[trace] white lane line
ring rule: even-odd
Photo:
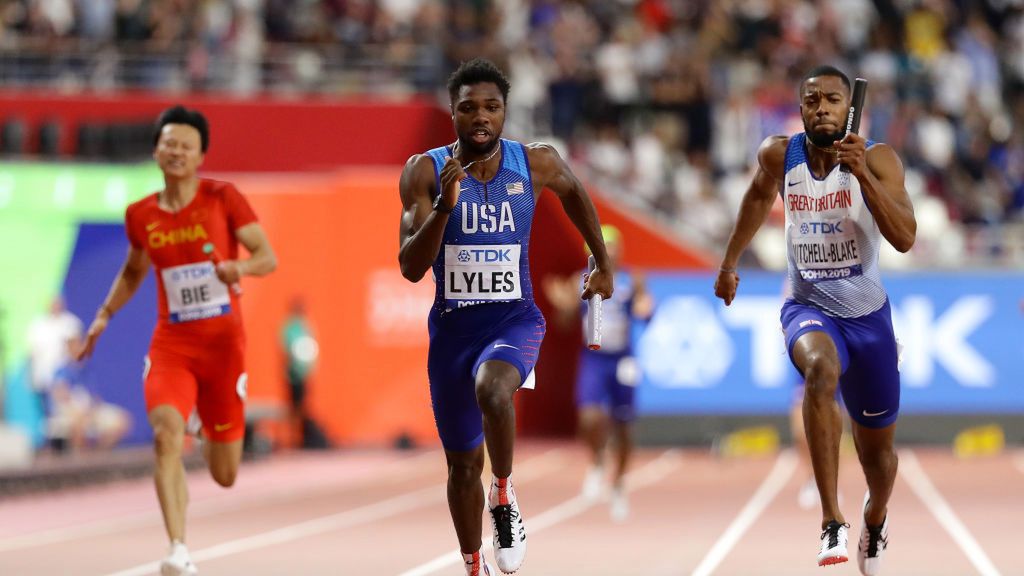
[[[914,453],[910,450],[902,450],[900,454],[899,473],[926,507],[962,550],[981,576],[1001,576],[999,572],[980,545],[933,484]]]
[[[300,490],[294,485],[253,490],[239,495],[228,494],[224,497],[212,498],[192,503],[188,515],[190,519],[202,518],[243,509],[255,503],[264,505],[301,498],[310,497],[310,490],[337,492],[357,488],[369,482],[376,484],[383,481],[390,483],[387,479],[398,477],[405,479],[423,474],[431,470],[421,464],[428,460],[435,461],[444,454],[439,450],[431,450],[424,453],[385,464],[371,474],[360,476],[353,482],[334,486],[318,483]],[[152,509],[110,519],[45,530],[3,539],[0,543],[0,552],[4,552],[69,541],[81,538],[101,536],[148,526],[160,526],[162,523],[154,496]]]
[[[628,474],[627,481],[627,488],[631,492],[658,482],[676,469],[680,464],[679,452],[673,448],[664,452],[657,458]],[[531,535],[558,524],[582,513],[592,506],[593,502],[581,496],[575,496],[531,518],[527,518],[527,533]],[[456,548],[401,573],[400,576],[425,576],[461,562],[460,550]],[[485,552],[493,548],[493,541],[486,538],[482,545],[481,552]]]
[[[785,450],[779,454],[771,471],[748,502],[715,543],[690,576],[709,576],[718,566],[738,541],[774,499],[782,488],[786,486],[797,467],[798,459],[793,450]]]
[[[292,541],[375,521],[429,505],[442,500],[445,494],[444,486],[432,485],[425,488],[413,491],[372,504],[276,529],[251,536],[228,541],[216,545],[191,552],[192,560],[197,563]],[[562,468],[564,457],[560,449],[552,449],[527,461],[519,467],[523,472],[517,475],[521,478],[532,479]],[[150,562],[106,575],[108,576],[148,576],[159,571],[159,562]]]

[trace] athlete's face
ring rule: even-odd
[[[841,78],[834,76],[822,76],[807,79],[802,85],[800,108],[806,135],[816,146],[824,148],[832,146],[836,140],[840,140],[845,134],[845,125],[849,108],[850,94]]]
[[[186,124],[165,124],[161,130],[153,156],[165,176],[179,179],[190,178],[195,175],[204,158],[202,150],[200,132],[195,128]]]
[[[463,85],[459,90],[457,97],[452,103],[453,119],[456,133],[462,146],[478,155],[490,152],[500,137],[505,117],[505,102],[500,90],[493,82],[482,82],[471,85]]]

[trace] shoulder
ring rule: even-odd
[[[525,148],[531,162],[536,162],[551,161],[561,158],[556,148],[550,144],[542,142],[534,142],[526,144],[520,144]]]
[[[204,178],[200,180],[200,191],[205,194],[217,198],[226,198],[241,195],[241,193],[233,183],[225,181]]]
[[[874,142],[868,147],[866,153],[866,160],[869,168],[878,175],[880,171],[884,173],[897,171],[902,173],[903,165],[897,153],[890,145],[879,142]]]
[[[402,172],[400,185],[404,188],[410,186],[425,186],[432,187],[435,177],[435,166],[434,159],[429,153],[413,154],[406,162]]]
[[[791,136],[781,135],[773,135],[764,139],[760,145],[757,153],[758,159],[762,167],[768,168],[776,166],[780,168],[784,165],[786,153],[791,139]]]
[[[138,215],[156,206],[158,196],[155,192],[131,203],[126,207],[125,212],[126,221],[129,221]]]

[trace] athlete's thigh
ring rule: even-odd
[[[225,473],[231,475],[239,468],[243,452],[244,439],[240,438],[229,442],[209,441],[207,445],[209,464],[211,470],[219,469]]]
[[[869,315],[842,323],[850,353],[850,367],[839,381],[845,403],[852,419],[863,427],[877,429],[886,428],[897,420],[900,403],[900,381],[898,367],[897,347],[891,321],[888,305]]]
[[[472,340],[448,330],[439,329],[432,333],[428,353],[428,376],[433,414],[440,439],[446,451],[455,452],[468,452],[479,446],[483,439],[482,416],[476,398],[473,370],[479,348]]]
[[[145,359],[143,373],[144,393],[147,415],[160,406],[172,406],[181,416],[183,421],[187,421],[197,401],[198,381],[192,366],[192,355],[187,351],[162,347],[152,347]]]
[[[231,443],[243,439],[245,432],[245,401],[247,393],[247,376],[244,363],[244,343],[240,340],[209,347],[197,370],[199,379],[197,406],[205,437],[213,443]]]
[[[518,370],[520,379],[518,385],[524,384],[535,367],[546,330],[545,320],[539,311],[534,307],[496,326],[483,341],[483,346],[473,368],[474,378],[481,365],[492,360],[500,360],[512,365]]]
[[[849,356],[843,334],[835,320],[814,307],[797,303],[792,300],[787,300],[782,309],[781,318],[788,353],[793,364],[802,375],[811,356],[824,354],[828,358],[839,363],[838,370],[841,375],[849,365]]]

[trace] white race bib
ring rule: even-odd
[[[508,245],[445,245],[445,265],[444,269],[445,295],[446,300],[467,301],[507,301],[521,299],[522,295],[520,279],[520,257],[521,245],[516,244]]]
[[[848,219],[830,222],[822,221],[805,221],[794,225],[791,236],[792,252],[796,266],[803,280],[810,282],[848,278],[862,275],[861,254],[855,231],[855,223]]]
[[[161,273],[168,304],[170,323],[179,323],[220,316],[230,312],[230,298],[227,285],[218,279],[212,262],[206,261],[162,269]]]

